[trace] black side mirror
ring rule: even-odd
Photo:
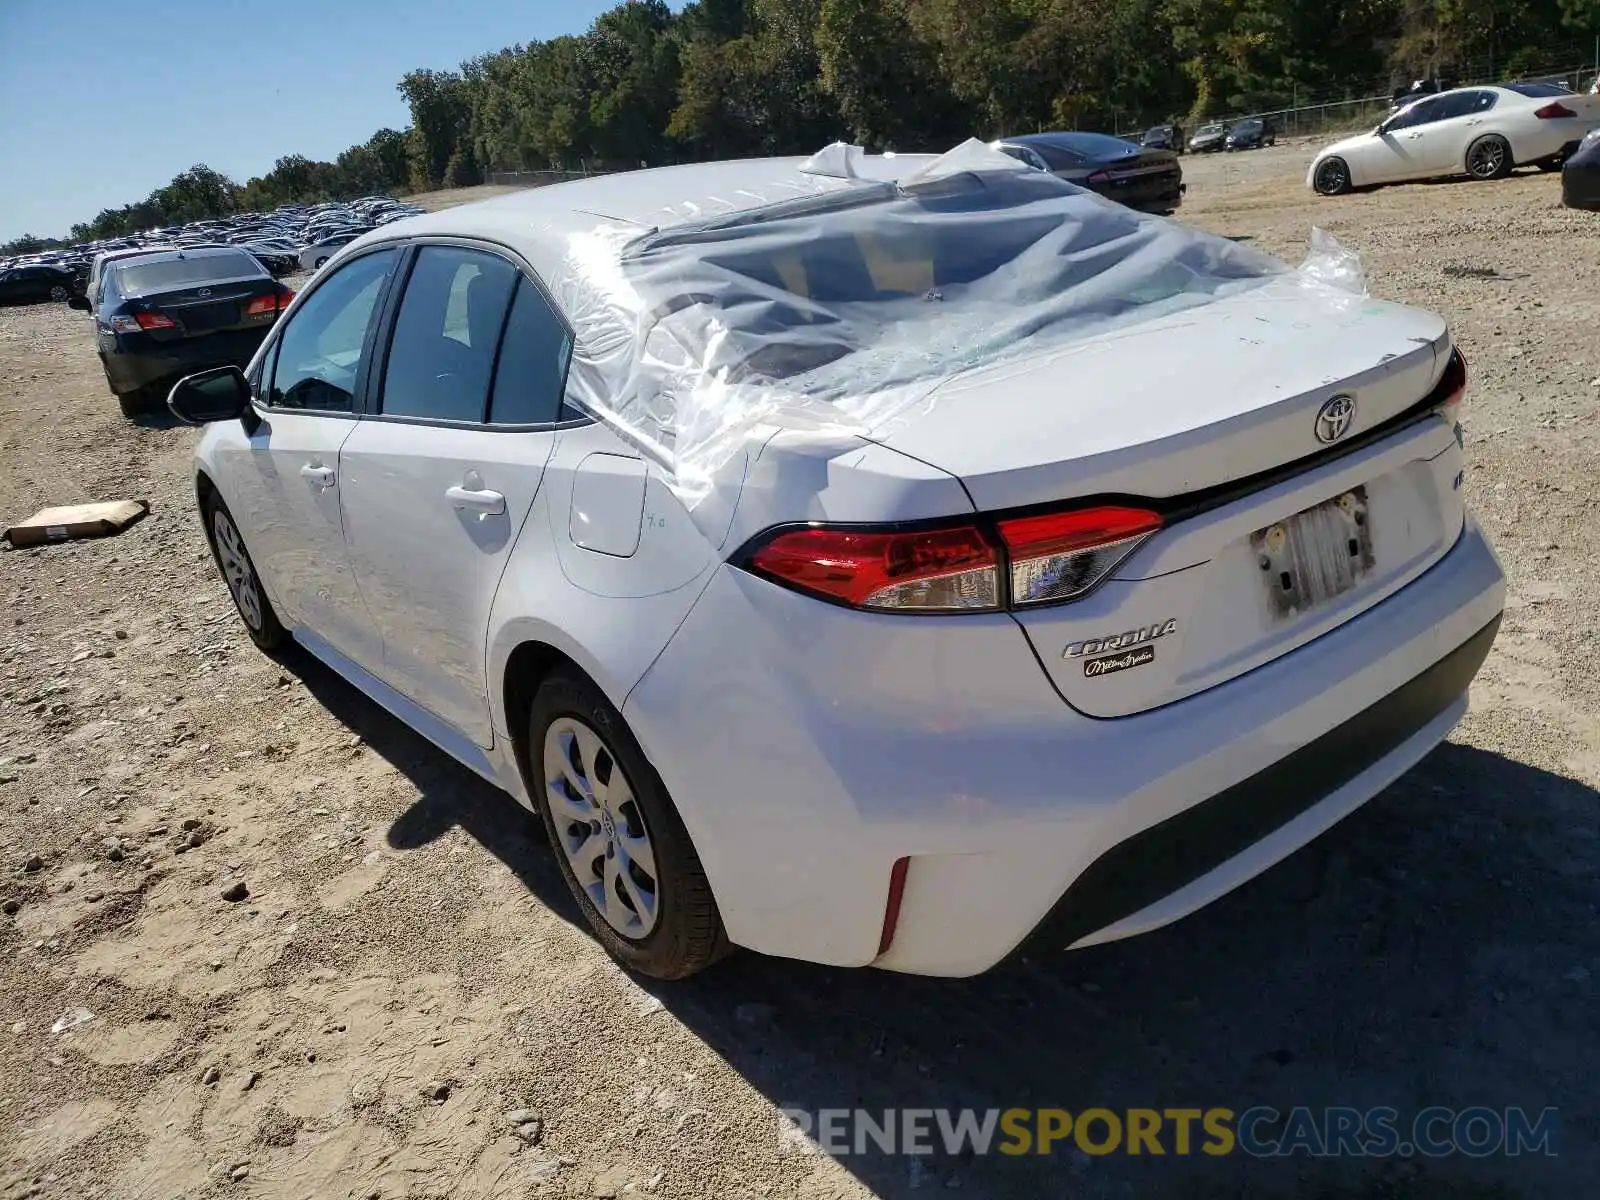
[[[251,410],[251,394],[249,385],[242,371],[237,366],[226,366],[203,371],[183,378],[171,389],[167,404],[175,416],[187,423],[197,425],[241,418]]]
[[[66,301],[69,308],[76,310],[88,312],[92,309],[87,296],[80,294],[70,294]]]

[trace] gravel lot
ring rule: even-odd
[[[1152,936],[954,984],[739,956],[689,984],[644,988],[612,966],[580,928],[540,831],[522,811],[302,655],[275,663],[252,650],[212,566],[193,512],[189,429],[125,422],[105,389],[83,315],[55,306],[0,310],[0,519],[18,519],[49,503],[129,497],[149,499],[151,516],[119,538],[0,556],[0,1157],[1,1197],[512,1197],[556,1195],[711,1198],[896,1196],[956,1189],[974,1196],[1591,1196],[1600,1161],[1600,1022],[1597,1017],[1600,715],[1600,520],[1597,516],[1600,224],[1559,207],[1554,177],[1401,187],[1327,202],[1304,192],[1305,145],[1255,153],[1188,161],[1188,221],[1298,260],[1314,222],[1363,254],[1375,293],[1446,312],[1475,375],[1466,413],[1470,499],[1503,555],[1512,584],[1506,622],[1456,735],[1406,778],[1309,849],[1197,916]],[[1558,1107],[1557,1157],[1411,1159],[1191,1157],[820,1157],[778,1153],[775,1107],[1249,1106]],[[57,1035],[51,1024],[80,1008],[93,1019]]]

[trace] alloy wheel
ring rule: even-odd
[[[619,934],[634,940],[645,938],[655,928],[660,912],[660,892],[654,849],[640,806],[621,766],[600,734],[583,721],[569,716],[552,720],[543,737],[543,756],[547,803],[560,845],[574,877],[598,913]]]
[[[1502,168],[1505,158],[1505,148],[1499,141],[1492,139],[1484,139],[1473,147],[1469,164],[1472,174],[1481,178],[1491,178],[1498,174]]]
[[[218,558],[226,581],[242,617],[251,630],[260,633],[263,629],[263,612],[258,583],[240,535],[226,512],[219,509],[214,512],[212,523]]]
[[[1316,176],[1317,190],[1325,194],[1333,195],[1343,191],[1348,182],[1348,172],[1342,160],[1332,159],[1321,164]]]
[[[52,286],[49,293],[50,299],[57,302],[65,301],[68,297],[68,291],[65,286],[58,284]]]

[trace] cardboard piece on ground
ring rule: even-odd
[[[42,510],[26,520],[5,530],[4,535],[15,548],[83,538],[107,536],[121,531],[145,515],[150,507],[146,501],[121,500],[54,507]]]

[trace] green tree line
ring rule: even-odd
[[[408,131],[381,130],[328,164],[292,154],[241,186],[200,165],[145,198],[72,228],[78,242],[223,213],[382,191],[471,185],[491,171],[616,168],[738,156],[810,152],[835,139],[900,150],[943,149],[963,138],[1053,128],[1108,128],[1287,107],[1306,98],[1353,96],[1418,76],[1510,77],[1577,54],[1600,33],[1600,0],[696,0],[675,13],[661,0],[630,0],[600,15],[586,32],[502,48],[463,63],[459,71],[414,70],[397,83],[412,112]]]

